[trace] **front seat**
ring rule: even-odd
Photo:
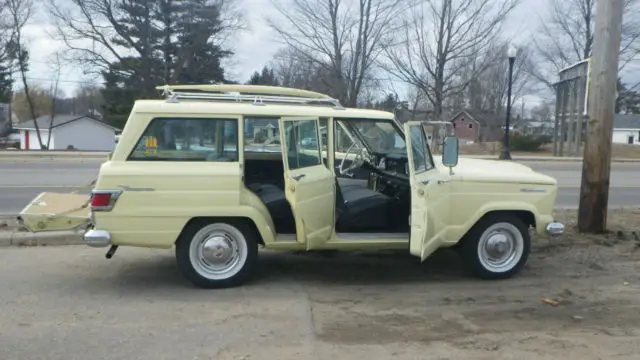
[[[389,225],[389,210],[391,202],[391,198],[385,195],[361,186],[349,186],[342,189],[336,177],[336,232],[382,232],[388,229]]]

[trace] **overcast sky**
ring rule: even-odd
[[[237,35],[235,39],[229,42],[236,53],[232,60],[232,64],[226,68],[229,78],[239,81],[246,81],[254,70],[258,70],[270,61],[276,50],[282,45],[278,43],[274,32],[266,25],[265,16],[278,16],[268,0],[239,0],[241,9],[249,27],[247,31]],[[52,40],[45,32],[52,31],[52,27],[48,23],[46,13],[38,13],[29,26],[25,29],[28,39],[32,62],[29,77],[32,82],[47,87],[51,86],[53,71],[50,59],[55,52],[64,48],[62,44]],[[521,4],[511,15],[505,27],[505,38],[514,38],[516,42],[526,41],[539,25],[539,19],[545,16],[548,5],[548,0],[522,0]],[[84,78],[81,72],[75,67],[66,65],[62,70],[60,87],[68,97],[72,95],[75,89]]]

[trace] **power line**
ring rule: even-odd
[[[68,83],[85,84],[94,85],[97,83],[93,81],[72,80],[66,80],[50,78],[29,77],[27,77],[27,80],[36,81],[48,81],[53,82]]]

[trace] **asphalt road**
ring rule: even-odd
[[[11,215],[18,213],[29,201],[43,191],[66,192],[88,184],[96,177],[101,161],[93,160],[60,160],[58,161],[6,161],[0,162],[0,214]],[[581,175],[581,163],[573,162],[528,162],[524,164],[558,179],[560,187],[557,203],[557,207],[577,207],[579,200],[579,191]],[[614,163],[612,167],[609,205],[613,207],[628,206],[640,206],[640,163]]]
[[[395,254],[336,254],[330,258],[319,254],[280,254],[262,251],[254,280],[237,288],[208,291],[194,288],[179,275],[172,250],[121,248],[111,261],[104,258],[105,250],[74,246],[0,249],[0,360],[217,360],[436,359],[497,360],[528,359],[637,360],[640,337],[638,302],[640,278],[637,271],[638,255],[627,241],[610,247],[573,245],[551,247],[544,241],[538,242],[522,275],[505,281],[487,282],[463,275],[460,258],[450,251],[437,252],[424,263],[404,252]],[[560,306],[551,306],[539,300],[547,296],[560,299]]]

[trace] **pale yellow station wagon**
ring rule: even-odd
[[[554,221],[552,214],[557,192],[557,180],[517,163],[459,158],[457,138],[445,137],[441,159],[432,155],[422,123],[399,124],[390,112],[344,108],[335,100],[319,93],[278,87],[231,85],[183,85],[163,88],[167,99],[136,101],[114,153],[101,167],[87,209],[72,208],[86,199],[79,195],[42,194],[22,211],[19,218],[32,232],[86,226],[85,242],[94,247],[111,246],[106,257],[111,258],[118,246],[174,248],[178,265],[185,277],[199,287],[218,288],[238,285],[249,279],[258,258],[258,248],[291,251],[404,249],[423,260],[440,248],[456,246],[471,272],[482,278],[507,278],[522,270],[530,252],[532,228],[539,234],[561,235],[565,226]]]

